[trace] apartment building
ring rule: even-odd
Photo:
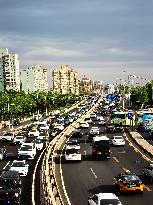
[[[19,91],[20,89],[20,79],[19,62],[18,55],[16,54],[9,54],[8,49],[6,48],[0,48],[0,91],[12,90]]]
[[[40,65],[32,65],[34,66],[29,66],[27,69],[21,70],[20,77],[21,75],[21,87],[26,93],[29,92],[42,91],[47,92],[48,90],[48,86],[47,73],[47,69],[44,68]]]
[[[93,81],[89,78],[85,76],[83,77],[79,80],[79,89],[80,93],[88,93],[88,94],[92,92],[93,92],[94,85],[94,81]]]
[[[79,86],[78,82],[77,73],[75,70],[76,69],[71,68],[67,65],[62,65],[60,68],[54,69],[52,73],[53,83],[53,91],[56,92],[63,94],[71,93],[78,94],[79,92]]]

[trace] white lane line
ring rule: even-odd
[[[84,150],[84,154],[86,157],[87,152],[88,151]]]
[[[96,174],[95,173],[91,167],[90,169],[92,173],[96,180],[98,178]]]
[[[144,185],[144,188],[149,192],[153,191],[148,187],[149,186]]]
[[[86,138],[85,140],[85,144],[88,144],[86,142]]]
[[[118,164],[119,162],[119,161],[114,155],[113,158]]]
[[[32,205],[35,205],[35,195],[34,197],[35,193],[35,183],[36,173],[37,167],[41,158],[43,154],[46,149],[46,147],[40,155],[37,161],[34,171],[33,175],[32,188]]]
[[[3,167],[4,171],[10,162],[9,160],[7,163],[7,164]]]

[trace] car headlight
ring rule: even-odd
[[[15,193],[15,197],[18,197],[20,195],[17,193]]]

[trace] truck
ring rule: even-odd
[[[99,158],[99,157],[103,159],[110,158],[110,142],[108,137],[107,136],[103,136],[101,135],[99,136],[93,137],[92,144],[91,142],[92,150],[92,156],[95,158]]]

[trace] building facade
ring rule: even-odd
[[[20,91],[20,79],[19,62],[18,55],[16,54],[9,54],[9,53],[7,48],[0,48],[0,91],[12,90],[19,91]]]
[[[74,94],[78,94],[79,92],[79,86],[78,82],[77,73],[75,70],[76,69],[71,68],[67,65],[63,65],[58,69],[54,69],[52,73],[53,83],[53,91],[58,93],[65,94],[72,93]]]
[[[21,75],[21,89],[27,93],[28,92],[42,91],[47,92],[48,90],[48,86],[47,73],[47,69],[44,68],[40,65],[34,65],[27,68],[28,69],[21,70],[20,77]]]
[[[94,86],[94,82],[89,78],[85,76],[83,77],[79,80],[79,89],[80,93],[88,93],[88,94],[92,92],[93,92]]]

